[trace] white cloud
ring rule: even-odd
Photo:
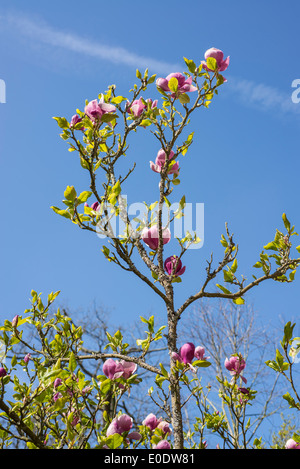
[[[300,105],[298,106],[292,100],[292,94],[294,90],[290,87],[290,92],[285,93],[273,87],[268,85],[230,76],[228,78],[228,93],[234,93],[238,99],[247,105],[263,111],[271,111],[283,114],[291,113],[296,114],[300,114]]]
[[[133,53],[122,47],[116,47],[103,44],[79,36],[75,34],[57,30],[42,21],[34,21],[31,19],[13,14],[0,15],[0,20],[6,24],[6,27],[10,27],[22,34],[26,36],[48,45],[61,48],[81,54],[115,63],[134,67],[144,69],[148,68],[155,73],[167,74],[181,67],[177,64],[173,64],[151,58],[152,57],[146,57]]]
[[[75,34],[58,30],[50,26],[39,18],[35,20],[19,14],[8,13],[0,15],[0,25],[20,34],[29,38],[34,39],[35,43],[44,44],[57,49],[58,48],[74,52],[85,56],[103,60],[113,63],[142,69],[149,68],[151,73],[168,74],[174,71],[180,71],[182,67],[178,64],[174,64],[139,55],[132,52],[122,47],[116,47],[93,41]],[[253,107],[261,111],[276,112],[280,114],[300,114],[300,107],[292,101],[292,87],[290,93],[285,93],[273,87],[262,83],[260,84],[241,78],[234,77],[226,75],[228,82],[223,88],[225,96],[228,93],[232,94],[245,105]]]

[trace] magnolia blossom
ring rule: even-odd
[[[159,241],[159,236],[158,229],[157,225],[155,225],[150,228],[145,227],[142,231],[141,236],[142,240],[153,250],[157,250],[158,249]],[[163,244],[167,244],[171,239],[171,234],[169,229],[165,228],[162,233],[163,243]]]
[[[194,347],[196,346],[192,343],[188,342],[189,343],[186,343],[180,348],[178,353],[174,352],[172,352],[172,356],[173,360],[179,361],[181,363],[187,364],[191,367],[190,368],[194,370],[194,368],[190,365],[194,358],[198,360],[206,360],[210,357],[204,357],[205,352],[204,348],[200,346]]]
[[[196,359],[201,360],[206,360],[210,357],[205,357],[205,348],[201,346],[197,346],[195,349],[194,355]]]
[[[162,420],[162,421],[159,422],[157,426],[158,429],[162,430],[164,434],[170,434],[172,433],[172,429],[170,427],[168,422]]]
[[[132,362],[128,362],[123,360],[119,361],[114,361],[114,360],[110,358],[110,359],[106,360],[104,364],[103,365],[103,370],[104,374],[110,379],[113,380],[122,377],[126,380],[133,374],[134,374],[137,368],[136,364]]]
[[[5,377],[7,374],[6,370],[4,369],[6,368],[0,367],[0,378]]]
[[[150,161],[150,167],[154,172],[159,173],[162,171],[165,165],[166,161],[166,154],[164,150],[160,149],[157,154],[155,161],[155,162]],[[173,174],[178,175],[179,173],[179,164],[177,161],[173,160],[171,165],[170,165],[168,170],[168,174]],[[172,160],[174,156],[174,152],[171,150],[167,159]]]
[[[86,106],[84,111],[87,116],[93,121],[101,121],[101,119],[104,114],[117,112],[116,111],[116,107],[114,105],[110,104],[104,102],[103,98],[101,98],[98,103],[96,99],[89,102]]]
[[[186,79],[185,75],[182,74],[177,72],[178,73],[173,73],[169,74],[166,78],[157,78],[156,83],[157,87],[166,92],[171,92],[171,97],[175,97],[179,94],[183,94],[183,93],[196,91],[198,89],[193,85],[192,84],[192,77],[190,77]],[[175,93],[170,90],[169,85],[169,81],[173,78],[177,79],[178,85],[177,92]]]
[[[53,397],[54,402],[55,402],[59,399],[63,397],[63,395],[59,392],[58,392],[54,394]]]
[[[194,344],[189,342],[190,343],[186,343],[179,349],[179,353],[174,352],[172,353],[172,357],[173,359],[185,364],[190,364],[192,361],[194,357],[195,348]]]
[[[72,116],[70,124],[70,128],[72,128],[78,123],[82,121],[82,118],[81,118],[76,114]],[[83,126],[79,128],[79,130],[83,130],[84,128],[84,126]]]
[[[122,415],[113,419],[107,430],[106,435],[107,437],[114,434],[119,433],[117,434],[122,434],[125,432],[129,432],[132,427],[132,418],[130,417],[126,414],[122,414]],[[137,432],[132,432],[127,435],[127,438],[132,439],[138,440],[142,438],[140,434]]]
[[[171,449],[171,447],[170,443],[166,440],[162,440],[156,445],[154,445],[153,449]]]
[[[53,384],[54,388],[56,388],[62,384],[62,379],[60,378],[56,378]]]
[[[27,363],[29,362],[31,358],[31,354],[29,353],[24,356],[24,360],[25,364],[29,364]]]
[[[164,267],[166,272],[170,275],[178,276],[182,275],[185,271],[186,267],[182,266],[182,262],[181,261],[177,256],[173,255],[173,256],[167,258],[164,263]]]
[[[300,443],[295,442],[293,439],[288,439],[285,445],[285,448],[288,449],[300,449]]]
[[[155,429],[158,425],[160,423],[161,419],[157,419],[157,417],[152,413],[151,413],[143,420],[142,425],[147,426],[151,431],[155,430]]]
[[[230,59],[229,55],[224,61],[224,55],[222,51],[213,47],[206,51],[204,56],[206,60],[210,57],[214,58],[216,61],[217,67],[217,71],[220,72],[224,71],[228,68]],[[205,61],[202,61],[203,68],[208,71],[213,71],[207,65],[206,61]]]
[[[150,99],[144,100],[140,97],[139,99],[134,101],[131,105],[129,101],[127,102],[126,111],[135,117],[139,117],[146,110],[148,106],[149,102],[151,106],[151,109],[154,109],[157,105],[158,101],[157,100],[153,101]]]
[[[244,369],[245,369],[246,363],[242,356],[240,355],[234,355],[230,357],[230,359],[226,358],[224,363],[225,367],[230,373],[233,377],[239,377]],[[244,383],[247,383],[247,379],[241,376],[242,379]]]

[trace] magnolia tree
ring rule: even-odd
[[[220,239],[225,253],[215,266],[212,257],[208,260],[204,281],[179,307],[175,308],[176,283],[184,281],[185,268],[184,254],[200,241],[198,233],[186,232],[177,237],[173,229],[176,220],[185,215],[186,197],[179,193],[181,171],[180,160],[187,152],[193,141],[193,132],[187,132],[193,113],[208,107],[226,80],[222,73],[229,67],[229,56],[225,60],[222,50],[210,48],[199,65],[185,58],[186,74],[170,73],[165,79],[136,72],[137,80],[127,97],[118,95],[115,84],[88,103],[70,119],[54,117],[62,131],[61,136],[69,145],[69,151],[76,153],[89,182],[88,189],[78,194],[74,186],[68,186],[64,193],[64,208],[52,207],[54,211],[79,227],[106,239],[102,248],[106,260],[135,275],[150,288],[152,294],[158,295],[165,309],[165,325],[157,328],[153,317],[141,319],[147,328],[144,337],[137,339],[137,349],[133,352],[120,331],[107,335],[106,351],[89,350],[83,342],[83,329],[59,309],[52,316],[48,311],[58,293],[51,293],[46,302],[33,290],[31,307],[23,315],[5,321],[2,330],[1,406],[0,440],[3,447],[23,441],[30,448],[145,448],[160,449],[205,448],[204,429],[211,429],[234,448],[249,447],[246,436],[249,423],[246,419],[247,409],[255,398],[256,391],[247,387],[246,362],[240,352],[224,358],[224,368],[227,372],[227,378],[217,377],[221,385],[220,400],[235,414],[242,439],[233,437],[222,413],[208,405],[189,430],[184,427],[183,408],[194,399],[194,407],[207,396],[201,385],[201,376],[210,365],[203,344],[177,343],[178,323],[188,307],[201,298],[224,298],[242,306],[246,292],[264,281],[293,282],[300,258],[292,256],[291,237],[297,234],[284,213],[283,218],[284,231],[276,230],[274,240],[265,245],[253,267],[260,272],[249,281],[238,273],[238,249],[227,227]],[[153,198],[144,207],[142,218],[130,217],[124,188],[135,169],[135,163],[121,176],[119,163],[129,151],[129,139],[140,128],[153,136],[153,159],[148,170],[156,173],[157,181],[153,190]],[[120,400],[141,382],[141,369],[154,377],[148,393],[153,404],[153,410],[138,423],[127,413],[120,411]],[[287,393],[284,397],[293,408],[300,410],[300,402],[291,372],[298,351],[292,336],[293,326],[288,324],[282,344],[286,359],[278,350],[274,360],[266,364],[285,376],[292,388],[294,395]],[[151,363],[150,353],[155,342],[166,339],[168,354],[158,365]],[[102,373],[90,376],[85,373],[86,362],[103,360]],[[299,447],[299,436],[295,435],[286,447]],[[173,256],[165,257],[165,246],[173,243]],[[36,339],[28,338],[27,328],[37,331]],[[154,99],[154,91],[145,96],[152,84],[158,92],[158,99]],[[259,448],[263,442],[257,437],[251,444]],[[21,383],[20,372],[23,368],[27,379]],[[175,193],[176,207],[173,211],[172,198]],[[117,219],[122,230],[115,228]],[[20,345],[25,352],[17,352]]]

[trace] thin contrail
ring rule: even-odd
[[[57,30],[40,19],[36,20],[23,16],[18,13],[10,13],[0,14],[0,27],[8,29],[16,34],[17,31],[21,34],[34,40],[51,46],[55,48],[60,48],[87,56],[117,64],[144,69],[149,68],[151,73],[157,73],[166,75],[172,72],[179,71],[183,71],[185,65],[174,64],[152,58],[136,54],[122,47],[115,47],[99,43],[72,33]],[[278,112],[282,115],[291,114],[295,115],[300,113],[300,105],[298,106],[291,101],[292,89],[285,93],[275,88],[268,85],[256,83],[246,79],[226,75],[228,82],[225,88],[225,95],[233,93],[236,98],[246,106],[250,106],[262,111]]]

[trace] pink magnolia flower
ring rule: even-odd
[[[285,445],[285,448],[288,449],[300,449],[300,443],[295,442],[293,439],[288,439]]]
[[[195,347],[193,343],[186,343],[179,349],[179,353],[174,352],[172,353],[172,357],[173,359],[185,364],[189,364],[193,361],[194,355]]]
[[[53,384],[54,388],[56,388],[62,384],[62,379],[60,378],[56,378]]]
[[[31,354],[29,353],[25,355],[24,360],[25,364],[29,364],[27,363],[29,362],[31,358]]]
[[[178,276],[182,275],[185,271],[186,267],[182,266],[182,262],[181,261],[177,256],[173,255],[173,256],[167,258],[164,263],[164,267],[166,272],[170,275]]]
[[[186,78],[183,74],[176,72],[178,73],[173,73],[169,74],[166,78],[157,78],[156,83],[157,87],[166,92],[171,92],[171,96],[173,97],[177,97],[177,95],[182,94],[188,92],[192,92],[197,90],[197,88],[193,85],[192,84],[192,77]],[[176,78],[178,82],[178,88],[176,93],[172,92],[169,87],[169,82],[171,78]]]
[[[110,379],[113,380],[122,377],[126,380],[133,374],[134,374],[137,368],[136,364],[132,362],[127,362],[123,360],[119,362],[114,360],[110,358],[110,359],[106,360],[104,364],[103,365],[103,371],[106,376]]]
[[[187,364],[192,362],[192,361],[194,357],[195,347],[193,343],[190,343],[188,342],[181,347],[179,351],[179,354],[182,359],[183,363]]]
[[[129,432],[132,427],[132,418],[130,417],[126,414],[122,414],[122,415],[113,419],[107,430],[106,435],[107,436],[109,436],[115,434],[115,433],[122,434],[125,432]],[[126,438],[138,440],[142,438],[140,434],[139,433],[134,431],[128,434]]]
[[[147,109],[149,102],[151,105],[151,109],[154,109],[157,105],[158,101],[157,100],[153,101],[151,99],[143,100],[141,97],[137,100],[133,101],[133,102],[130,106],[130,102],[127,102],[126,111],[135,117],[137,117],[141,116],[143,112]]]
[[[98,103],[96,99],[89,102],[86,106],[84,111],[87,116],[93,121],[101,121],[102,116],[107,113],[112,113],[116,112],[116,108],[114,105],[110,104],[104,102],[103,98],[101,98]]]
[[[157,225],[155,225],[150,228],[145,227],[142,231],[141,236],[142,240],[153,250],[157,250],[158,249],[159,241],[159,236],[158,229]],[[171,239],[171,234],[169,229],[165,228],[162,233],[163,241],[163,245],[167,244]]]
[[[242,356],[240,355],[234,355],[230,357],[230,359],[226,358],[225,361],[225,367],[230,373],[233,377],[239,377],[244,369],[245,369],[246,363]],[[244,383],[247,383],[247,379],[241,376],[242,379]]]
[[[150,413],[144,420],[142,423],[142,425],[146,426],[152,431],[156,428],[159,423],[160,423],[161,419],[157,419],[157,417],[152,413]]]
[[[164,150],[160,149],[157,154],[155,161],[155,162],[150,161],[150,167],[154,172],[159,173],[162,171],[166,163],[166,154]],[[177,161],[173,161],[175,162],[170,166],[168,170],[168,174],[173,174],[178,175],[179,173],[179,164]],[[174,156],[174,153],[171,149],[168,159],[172,160]]]
[[[166,440],[161,440],[158,444],[153,447],[153,449],[171,449],[171,447],[170,443]]]
[[[195,348],[195,352],[194,355],[196,359],[201,360],[206,360],[210,357],[206,357],[204,356],[205,354],[205,348],[200,346],[198,346]]]
[[[59,399],[63,397],[63,395],[59,392],[58,392],[54,394],[53,399],[55,403],[58,399]]]
[[[82,121],[82,118],[81,118],[76,114],[72,116],[70,124],[70,128],[72,128],[78,123]],[[84,128],[84,126],[83,126],[79,128],[79,130],[83,130]]]
[[[204,56],[207,61],[207,57],[211,57],[215,59],[217,63],[217,71],[220,72],[224,71],[228,68],[230,59],[229,55],[224,61],[224,55],[222,51],[213,47],[206,51]],[[206,61],[204,61],[202,61],[203,68],[208,71],[212,71],[207,65]]]
[[[157,426],[157,428],[161,429],[162,430],[164,434],[170,434],[172,433],[172,429],[170,427],[168,422],[164,421],[160,421]]]
[[[5,377],[7,374],[6,370],[4,369],[6,368],[0,367],[0,378]]]

